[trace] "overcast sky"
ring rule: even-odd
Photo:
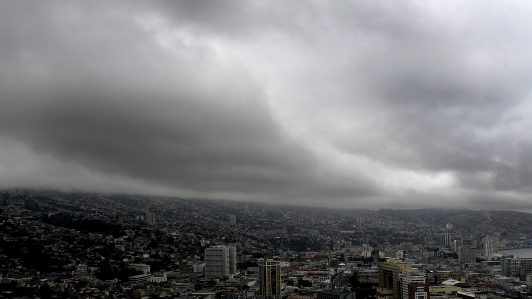
[[[0,187],[40,187],[92,191],[136,193],[342,207],[378,208],[461,207],[480,209],[532,209],[532,4],[527,1],[234,1],[93,1],[13,1],[0,1]]]

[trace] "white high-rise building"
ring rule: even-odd
[[[483,239],[482,244],[483,248],[482,253],[483,256],[490,256],[494,254],[497,251],[496,246],[496,239],[493,237],[488,236]]]
[[[443,234],[443,246],[447,247],[448,248],[452,247],[451,246],[451,234],[447,232]]]
[[[452,223],[448,223],[445,225],[445,229],[449,232],[453,230],[453,225]]]
[[[205,278],[218,278],[227,277],[231,274],[236,274],[236,248],[232,246],[219,245],[210,247],[205,250],[205,255],[204,259],[205,263]]]

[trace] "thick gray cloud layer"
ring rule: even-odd
[[[268,1],[198,1],[102,2],[98,1],[2,2],[0,10],[0,186],[5,187],[24,186],[221,198],[304,204],[355,207],[412,207],[445,206],[526,209],[532,208],[532,130],[530,93],[532,36],[528,29],[532,6],[520,2],[402,1],[285,1],[281,4]]]

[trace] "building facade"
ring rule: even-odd
[[[210,247],[205,250],[204,258],[205,266],[204,264],[205,278],[220,278],[229,277],[230,274],[235,274],[237,270],[236,269],[237,261],[236,250],[235,246],[218,245]]]
[[[231,245],[227,246],[228,250],[229,260],[228,259],[229,265],[229,274],[236,274],[237,272],[237,259],[236,248],[237,247]]]
[[[206,249],[204,254],[205,270],[205,277],[209,279],[214,278],[221,278],[229,276],[229,251],[226,246],[221,245],[219,246],[213,246]]]
[[[156,223],[156,215],[152,212],[146,212],[146,223],[149,225],[155,225]]]
[[[269,260],[259,260],[259,278],[260,282],[259,291],[259,295],[263,298],[281,298],[281,266],[280,262],[268,259]]]
[[[398,299],[401,297],[400,278],[401,273],[411,270],[411,266],[408,264],[400,260],[391,258],[387,258],[378,262],[379,278],[379,287],[384,289],[393,291],[393,297]]]
[[[463,264],[472,264],[476,263],[476,255],[475,251],[472,247],[471,245],[464,245],[460,247],[458,252],[459,262]]]
[[[512,277],[518,277],[522,280],[525,280],[527,275],[532,273],[532,258],[515,258],[507,257],[502,259],[501,264],[501,274],[505,276]]]
[[[497,253],[497,245],[496,238],[487,236],[489,237],[485,237],[482,241],[482,256],[488,257],[493,255],[496,251]]]
[[[426,282],[426,276],[424,273],[412,271],[407,271],[400,274],[401,286],[401,299],[429,299],[430,297],[429,286]]]

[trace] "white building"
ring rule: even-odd
[[[229,224],[231,225],[235,225],[236,223],[236,215],[229,215]]]
[[[483,250],[482,251],[482,256],[488,257],[493,255],[497,250],[496,245],[496,240],[494,237],[486,236],[482,241]]]
[[[236,271],[236,248],[232,246],[219,245],[210,247],[205,250],[205,255],[204,259],[205,263],[205,278],[214,278],[227,277],[231,274],[234,274]]]
[[[407,271],[400,274],[401,290],[401,299],[427,299],[429,294],[428,290],[428,286],[426,283],[426,277],[424,273],[413,271]]]
[[[450,232],[451,231],[453,230],[453,224],[451,223],[447,223],[445,226],[446,230]]]

